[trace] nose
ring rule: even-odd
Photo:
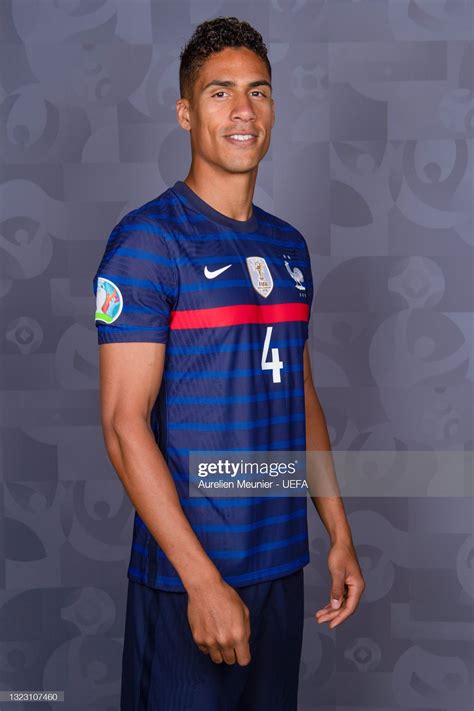
[[[237,93],[235,100],[232,107],[231,117],[232,119],[249,120],[254,120],[256,117],[255,111],[252,103],[247,93],[241,94]]]

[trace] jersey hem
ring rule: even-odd
[[[300,558],[284,572],[279,571],[272,574],[265,574],[255,578],[249,582],[244,582],[234,583],[229,581],[228,576],[221,575],[225,582],[237,589],[268,581],[279,579],[287,576],[306,566],[310,561],[309,551],[304,555],[303,563]],[[139,576],[127,571],[127,578],[132,581],[146,586],[152,589],[159,590],[166,592],[186,592],[184,585],[162,584],[153,584]]]

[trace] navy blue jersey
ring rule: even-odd
[[[211,560],[229,585],[238,587],[284,576],[308,564],[307,496],[210,497],[188,495],[190,450],[305,450],[305,420],[303,350],[307,338],[313,289],[309,252],[303,235],[287,222],[252,204],[252,216],[246,221],[234,220],[211,207],[181,180],[155,198],[125,215],[112,230],[93,282],[99,344],[140,341],[167,343],[162,385],[151,414],[151,428],[172,475],[186,516]],[[177,572],[135,510],[132,548],[127,577],[162,590],[185,591]]]

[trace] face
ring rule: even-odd
[[[203,161],[232,173],[250,172],[256,168],[268,150],[275,117],[269,74],[264,61],[252,51],[243,47],[225,49],[210,56],[203,65],[194,84],[192,102],[182,98],[177,101],[177,112],[180,125],[191,132],[193,162]],[[250,139],[230,138],[236,134],[251,134]]]

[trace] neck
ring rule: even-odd
[[[199,197],[218,211],[232,219],[244,221],[249,219],[252,215],[252,202],[256,180],[256,170],[248,173],[232,173],[225,172],[224,175],[219,175],[214,172],[197,171],[191,166],[190,170],[184,181]]]

